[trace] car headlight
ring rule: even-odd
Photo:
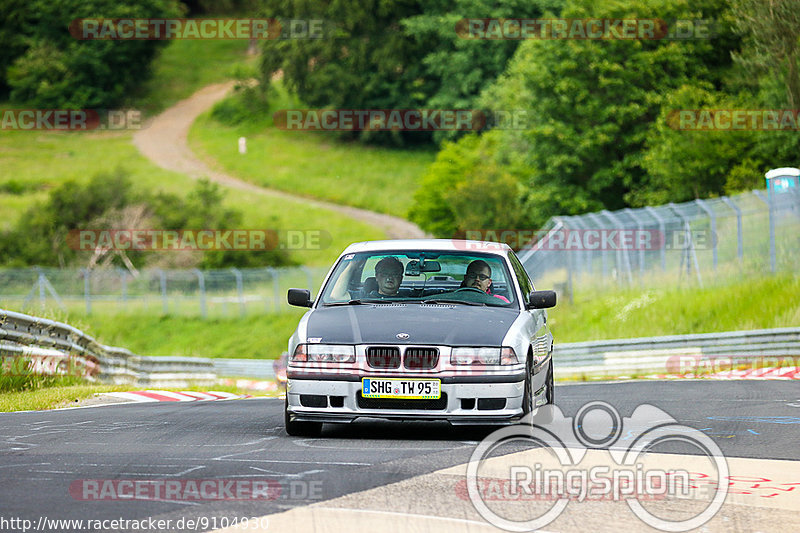
[[[346,363],[351,363],[355,361],[355,348],[351,345],[336,345],[314,344],[300,344],[296,348],[291,358],[292,362],[323,362]]]
[[[452,349],[451,356],[451,364],[456,365],[509,365],[519,363],[518,359],[513,348],[507,347],[500,348],[478,347],[468,347],[466,348],[458,347]]]

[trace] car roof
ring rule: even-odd
[[[420,250],[465,252],[478,252],[502,256],[506,256],[511,249],[507,244],[494,242],[454,239],[399,239],[393,240],[365,241],[351,244],[343,251],[342,255],[350,253],[402,250]]]

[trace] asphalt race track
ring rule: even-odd
[[[123,531],[122,522],[98,524],[97,520],[171,520],[159,529],[208,531],[230,525],[242,517],[270,517],[261,523],[261,531],[317,531],[438,531],[491,530],[466,499],[455,494],[463,476],[454,474],[493,428],[451,427],[444,423],[399,423],[360,421],[350,425],[326,425],[321,439],[289,438],[283,430],[283,401],[274,398],[212,402],[124,404],[53,411],[0,414],[0,531],[46,530]],[[626,418],[641,404],[655,405],[681,424],[700,430],[719,446],[731,465],[731,487],[746,500],[717,516],[705,527],[710,531],[800,531],[800,389],[794,381],[717,381],[685,380],[557,385],[556,403],[566,416],[572,416],[589,401],[605,401]],[[254,500],[230,498],[206,501],[189,498],[142,499],[108,496],[94,499],[103,480],[148,480],[153,483],[171,480],[264,481],[280,486],[280,495]],[[656,531],[617,507],[621,502],[583,502],[569,507],[545,531],[609,530]],[[71,527],[51,521],[70,519],[96,521]],[[341,529],[330,515],[347,515]],[[86,486],[96,489],[87,497]],[[740,476],[739,467],[751,469]],[[405,522],[406,514],[417,522]]]

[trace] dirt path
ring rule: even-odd
[[[424,232],[411,222],[393,216],[294,195],[256,185],[210,168],[193,153],[189,147],[187,137],[192,123],[198,116],[224,97],[233,86],[234,81],[206,86],[187,99],[179,102],[151,120],[139,131],[134,135],[134,143],[140,152],[160,167],[186,174],[195,179],[205,177],[210,180],[226,186],[254,193],[300,202],[311,206],[332,210],[366,223],[383,230],[389,238],[425,238]]]

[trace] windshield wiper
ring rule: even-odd
[[[427,299],[429,300],[424,300],[420,303],[427,304],[449,304],[454,303],[467,305],[474,306],[485,306],[488,304],[484,303],[474,302],[462,300],[435,299]]]
[[[366,303],[386,303],[386,300],[378,299],[355,299],[345,302],[334,302],[322,304],[326,307],[333,306],[360,305]]]
[[[322,304],[326,307],[335,306],[355,305],[359,305],[362,304],[362,300],[358,299],[354,299],[346,302],[334,302]]]

